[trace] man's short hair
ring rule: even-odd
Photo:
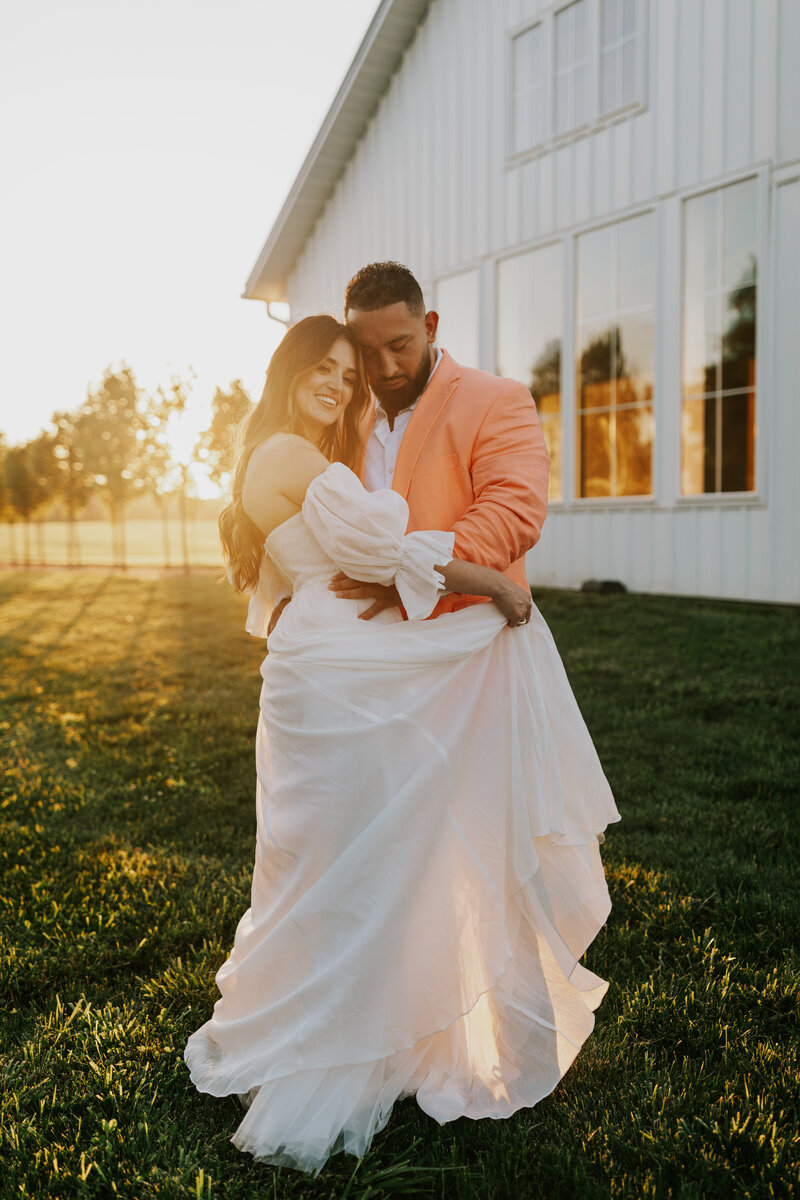
[[[361,269],[348,283],[345,294],[345,316],[350,309],[372,311],[404,301],[414,317],[422,316],[425,312],[425,303],[420,285],[409,269],[400,263],[389,261],[372,263]]]

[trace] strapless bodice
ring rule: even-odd
[[[264,547],[265,553],[295,593],[309,584],[329,581],[338,570],[336,564],[325,552],[310,530],[301,511],[277,526],[265,540]]]

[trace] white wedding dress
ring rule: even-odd
[[[482,603],[425,622],[441,591],[435,567],[452,557],[453,533],[405,533],[407,502],[390,490],[368,493],[348,468],[334,463],[311,483],[302,510],[267,537],[261,582],[249,605],[248,630],[264,637],[277,571],[293,587],[293,598],[275,628],[264,663],[257,742],[257,840],[250,907],[239,922],[232,951],[215,978],[221,994],[212,1017],[189,1038],[184,1055],[197,1089],[216,1096],[237,1093],[249,1108],[232,1141],[260,1159],[316,1172],[335,1149],[362,1156],[399,1096],[414,1093],[421,1108],[441,1123],[460,1117],[506,1117],[552,1092],[590,1032],[607,984],[578,963],[611,910],[597,838],[618,813],[547,625],[534,606],[529,626],[510,629],[493,603]],[[326,586],[338,568],[359,579],[396,583],[410,620],[392,610],[367,623],[356,618],[369,602],[338,599]]]

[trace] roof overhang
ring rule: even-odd
[[[382,0],[350,67],[262,249],[245,287],[243,297],[269,301],[287,301],[286,282],[314,226],[368,125],[427,9],[432,0]]]

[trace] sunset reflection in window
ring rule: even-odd
[[[580,498],[651,495],[652,491],[654,343],[654,217],[649,213],[585,234],[578,239],[577,308],[577,488]]]
[[[683,495],[755,490],[755,410],[757,265],[756,244],[756,183],[753,179],[685,201],[683,328],[683,377],[681,490]]]
[[[527,383],[533,395],[541,421],[551,463],[549,497],[551,501],[563,499],[561,388],[563,321],[563,247],[557,244],[501,261],[498,270],[498,374]]]

